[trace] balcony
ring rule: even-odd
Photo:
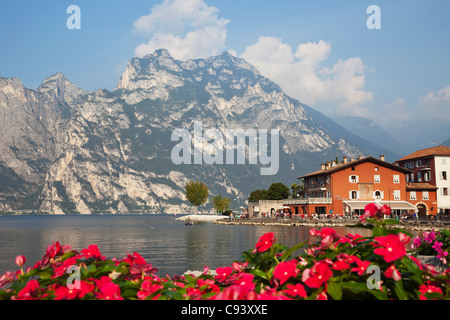
[[[294,205],[313,204],[331,204],[332,202],[332,198],[299,198],[297,199],[288,199],[284,200],[284,205]]]

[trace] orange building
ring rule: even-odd
[[[372,157],[361,157],[355,160],[344,157],[342,162],[331,161],[321,165],[321,170],[297,178],[303,179],[304,191],[303,198],[286,200],[285,205],[289,206],[294,214],[303,214],[308,216],[312,214],[322,214],[349,215],[353,213],[362,213],[365,206],[369,203],[375,202],[381,205],[385,204],[390,206],[394,215],[409,210],[415,211],[416,207],[408,201],[407,191],[406,174],[410,174],[411,170],[386,162],[383,155],[379,159]]]
[[[415,206],[418,217],[425,217],[429,215],[435,215],[438,213],[437,198],[437,187],[433,186],[428,183],[407,183],[406,190],[407,198],[409,202]]]

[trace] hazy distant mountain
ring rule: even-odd
[[[441,144],[442,145],[450,147],[450,139],[448,139]]]
[[[272,182],[294,183],[298,176],[319,169],[321,163],[345,156],[356,158],[360,155],[389,156],[390,150],[371,143],[352,133],[317,111],[287,96],[278,85],[263,76],[245,61],[227,53],[206,59],[179,61],[172,58],[167,50],[159,50],[142,58],[132,58],[114,90],[82,91],[60,73],[47,78],[36,90],[27,89],[17,78],[0,80],[0,211],[31,208],[57,214],[72,212],[87,213],[105,211],[125,213],[135,210],[145,210],[155,212],[189,212],[191,207],[184,197],[184,185],[190,178],[206,182],[212,193],[232,198],[232,207],[239,208],[252,190],[269,187]],[[174,164],[170,154],[178,142],[172,141],[172,133],[179,128],[193,132],[195,121],[201,121],[204,129],[217,129],[223,133],[228,129],[280,129],[279,169],[277,175],[261,175],[261,163],[250,165],[247,157],[246,165],[232,164],[213,165],[201,164]]]
[[[394,157],[406,155],[416,150],[415,148],[399,142],[393,136],[378,125],[372,120],[360,117],[346,116],[341,117],[334,117],[333,119],[351,132],[364,139],[369,141],[373,144],[390,150]]]

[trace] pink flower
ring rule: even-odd
[[[137,294],[137,297],[142,300],[146,299],[149,295],[151,295],[155,293],[159,290],[163,288],[163,286],[157,283],[152,282],[154,281],[145,280],[141,285],[140,289]],[[152,298],[155,300],[161,295],[159,294]]]
[[[295,260],[291,260],[287,262],[282,262],[277,265],[274,270],[273,274],[276,279],[280,280],[280,285],[282,285],[288,280],[292,277],[295,277],[298,273],[296,261]]]
[[[80,298],[82,298],[87,294],[93,291],[95,287],[94,286],[93,284],[88,283],[84,281],[80,281],[80,287],[78,288],[75,287],[71,289],[69,287],[60,285],[55,285],[54,288],[55,300],[72,300]]]
[[[17,256],[15,260],[15,264],[21,268],[22,268],[26,261],[26,260],[25,256],[21,255]]]
[[[256,245],[256,249],[258,252],[262,252],[266,251],[271,248],[274,242],[275,242],[274,233],[270,232],[272,233],[267,233],[260,237],[258,242]]]
[[[243,273],[238,276],[238,278],[233,283],[241,286],[249,291],[255,289],[255,283],[253,283],[254,275],[246,273]]]
[[[404,244],[405,238],[403,237],[399,237],[399,235],[389,234],[390,235],[379,237],[375,237],[375,239],[380,246],[374,250],[374,253],[383,256],[386,262],[391,262],[396,260],[406,255],[405,242]]]
[[[389,266],[384,273],[384,274],[387,278],[391,278],[396,281],[398,281],[402,278],[400,273],[397,268],[396,268],[394,264],[390,266]]]

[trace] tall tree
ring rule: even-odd
[[[289,198],[290,190],[287,186],[280,182],[277,183],[272,183],[268,190],[267,191],[269,200],[281,200]]]
[[[227,198],[222,198],[222,196],[221,195],[217,195],[213,197],[212,202],[213,206],[217,213],[222,213],[227,210],[231,202],[231,199]]]
[[[202,182],[197,181],[189,180],[186,185],[185,190],[185,194],[187,199],[190,203],[196,207],[197,207],[206,203],[209,191],[207,185]]]

